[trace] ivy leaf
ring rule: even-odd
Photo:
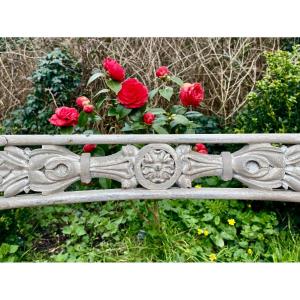
[[[156,88],[152,90],[149,92],[149,99],[152,100],[157,93],[159,89],[160,88]]]
[[[170,76],[171,81],[172,81],[178,85],[181,86],[184,84],[182,80],[179,78],[175,76]]]
[[[118,82],[111,79],[105,81],[107,86],[114,92],[117,94],[120,91],[121,87],[121,83]]]
[[[19,246],[17,245],[10,245],[10,248],[9,253],[12,254],[16,252],[18,250]]]
[[[152,127],[156,133],[161,134],[168,134],[168,131],[162,127],[158,125],[154,124]]]
[[[70,226],[67,226],[63,228],[62,233],[66,235],[67,235],[71,234],[72,230]]]
[[[173,88],[171,87],[164,87],[166,88],[159,89],[159,94],[168,101],[170,101],[171,98],[173,94]]]
[[[86,232],[83,226],[79,225],[75,227],[75,233],[79,236],[85,235],[86,233]]]
[[[87,83],[87,87],[89,85],[98,78],[100,77],[104,77],[106,76],[102,73],[100,72],[96,72],[98,73],[93,74],[89,79]]]

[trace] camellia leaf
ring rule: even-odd
[[[152,100],[157,93],[159,89],[160,88],[156,88],[152,90],[149,92],[149,99]]]
[[[128,131],[132,131],[132,127],[129,125],[131,124],[125,123],[124,127],[120,130],[124,132]]]
[[[99,91],[92,97],[95,98],[99,95],[104,93],[108,93],[109,91],[109,89],[103,89]]]
[[[83,127],[87,124],[88,120],[88,114],[83,111],[80,114],[78,121],[78,125],[79,127]]]
[[[174,105],[173,107],[172,105],[171,112],[173,114],[178,114],[182,115],[186,113],[187,110],[186,107],[184,107],[180,105]]]
[[[171,127],[175,127],[177,125],[184,125],[186,126],[190,124],[190,122],[185,116],[181,115],[175,115],[173,118],[173,120],[170,124]]]
[[[159,89],[159,94],[164,98],[169,101],[170,101],[171,98],[173,94],[173,88],[171,87],[164,87],[166,88]]]
[[[132,110],[132,109],[125,108],[125,107],[121,105],[117,105],[116,110],[116,111],[120,118],[123,118],[129,114]]]
[[[170,79],[175,83],[180,86],[182,86],[184,84],[182,80],[179,78],[175,76],[170,76]]]
[[[203,114],[197,111],[189,111],[185,113],[185,115],[186,117],[191,119],[195,119],[199,118],[203,116]]]
[[[164,114],[167,112],[162,108],[152,108],[146,111],[153,113],[154,114]]]
[[[87,86],[97,79],[97,78],[101,77],[105,77],[105,75],[103,73],[99,72],[95,73],[89,78],[89,79],[87,83]]]
[[[168,134],[168,131],[162,127],[158,125],[155,124],[151,127],[153,127],[154,131],[158,133],[159,134]]]
[[[117,94],[120,91],[121,87],[121,83],[118,82],[111,79],[105,81],[107,86],[114,92]]]
[[[73,126],[68,126],[70,127],[61,127],[61,133],[64,134],[72,134],[73,132]]]

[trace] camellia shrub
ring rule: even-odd
[[[52,113],[54,106],[68,105],[76,93],[81,81],[81,69],[79,63],[67,52],[57,48],[41,59],[36,70],[30,78],[34,86],[33,91],[27,97],[25,105],[13,111],[10,117],[4,120],[2,129],[5,133],[10,134],[16,133],[21,134],[56,133],[56,128],[50,125],[48,120]]]
[[[126,133],[156,133],[160,134],[177,133],[194,133],[202,128],[201,122],[193,121],[201,119],[204,116],[197,110],[204,98],[204,90],[200,82],[190,83],[185,83],[179,78],[172,75],[170,70],[165,66],[161,66],[156,70],[155,75],[161,84],[156,88],[151,90],[139,79],[126,76],[126,71],[117,61],[111,58],[107,58],[103,60],[103,70],[97,69],[88,80],[87,85],[91,85],[96,80],[104,80],[107,88],[101,90],[91,97],[83,96],[78,97],[72,104],[78,108],[65,106],[57,108],[49,120],[52,125],[61,128],[61,132],[68,133],[76,132],[97,133],[97,124],[102,120],[101,116],[98,112],[104,103],[108,108],[107,115],[112,118],[112,126],[118,126],[119,131]],[[169,102],[174,97],[178,97],[178,105],[175,105],[168,111],[160,107],[155,106],[155,97],[160,97]],[[82,151],[89,152],[96,150],[96,145],[85,145]],[[194,150],[201,149],[200,153],[204,153],[203,150],[207,147],[198,145]],[[211,127],[215,127],[215,123],[212,120]]]
[[[293,47],[291,52],[281,50],[273,52],[268,52],[265,54],[267,67],[263,78],[256,83],[254,91],[248,94],[246,106],[238,113],[235,120],[234,131],[237,133],[290,133],[298,133],[300,129],[300,45]]]

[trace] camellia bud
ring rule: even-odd
[[[159,78],[163,78],[167,76],[167,74],[168,76],[170,72],[169,70],[166,66],[163,66],[159,67],[156,71],[156,76]]]
[[[77,98],[76,101],[77,106],[78,106],[82,108],[86,105],[90,104],[90,100],[86,97],[85,96],[81,96]]]
[[[149,112],[148,112],[143,115],[143,119],[144,123],[148,124],[146,125],[151,125],[153,122],[155,118],[155,115],[153,113]]]
[[[92,113],[94,110],[94,106],[89,104],[88,105],[84,105],[83,107],[83,111],[87,113]]]
[[[84,152],[89,153],[93,151],[94,151],[97,146],[96,144],[86,144],[85,146],[84,144],[83,150]]]
[[[196,152],[197,151],[199,153],[204,154],[208,154],[208,151],[205,145],[203,144],[196,144],[194,148]]]

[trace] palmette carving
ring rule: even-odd
[[[39,149],[31,150],[27,148],[23,150],[17,147],[7,146],[0,153],[0,191],[3,191],[5,197],[13,196],[22,192],[28,193],[30,190],[40,192],[45,195],[63,191],[71,184],[81,179],[82,182],[89,182],[92,177],[102,177],[111,178],[121,182],[123,188],[134,188],[137,184],[134,173],[134,158],[138,151],[136,147],[132,146],[125,146],[118,153],[108,156],[91,158],[89,154],[84,154],[80,156],[61,146],[55,146],[47,145]]]
[[[177,152],[182,162],[182,175],[178,178],[177,183],[180,187],[184,188],[188,188],[192,186],[192,181],[197,178],[201,177],[212,176],[221,176],[223,168],[222,159],[220,155],[213,155],[201,154],[192,150],[191,146],[187,145],[181,145],[176,148],[176,152]]]
[[[12,146],[7,146],[0,153],[0,191],[4,192],[6,198],[23,192],[27,193],[31,190],[45,195],[63,191],[73,183],[80,180],[85,183],[89,183],[92,178],[109,178],[121,182],[122,188],[134,188],[140,185],[147,189],[168,189],[175,185],[184,188],[192,187],[192,181],[199,177],[218,176],[225,180],[236,179],[251,188],[269,190],[282,188],[300,191],[300,145],[288,147],[276,147],[266,143],[248,145],[233,153],[223,152],[219,155],[200,154],[192,150],[190,145],[181,145],[174,149],[170,146],[165,144],[150,144],[139,149],[132,145],[123,146],[119,152],[108,156],[98,157],[91,157],[89,153],[78,155],[64,147],[47,145],[39,149],[31,150],[27,148],[23,149]]]

